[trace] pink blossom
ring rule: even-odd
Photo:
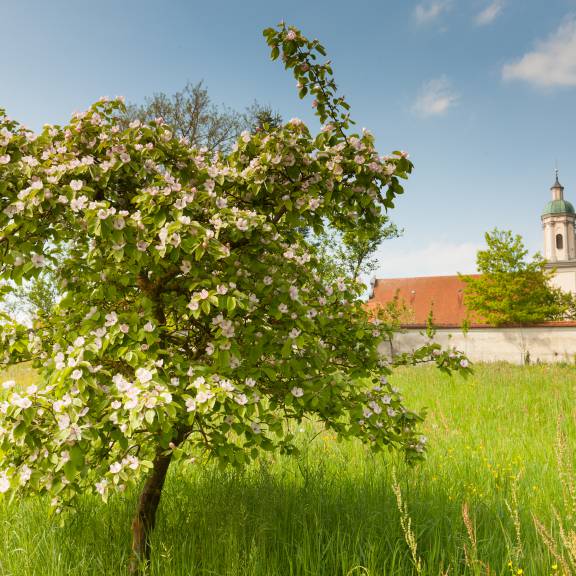
[[[152,373],[148,370],[145,368],[141,367],[136,370],[135,374],[137,379],[143,384],[149,382],[153,377]]]
[[[105,316],[106,320],[105,322],[105,326],[109,327],[114,325],[118,322],[118,318],[117,313],[113,311],[111,312]]]
[[[248,220],[244,218],[239,218],[236,222],[236,227],[241,231],[247,231],[249,227],[248,222]]]
[[[124,218],[120,217],[118,217],[114,219],[113,223],[113,227],[118,230],[122,230],[125,226],[125,222]]]
[[[293,339],[297,338],[300,334],[301,332],[299,329],[295,328],[294,328],[290,331],[289,336],[292,340]]]
[[[44,256],[36,254],[32,254],[31,260],[32,264],[36,267],[42,267],[46,264]]]
[[[100,481],[95,483],[95,487],[97,492],[101,495],[103,496],[105,494],[107,485],[108,485],[108,481],[107,479],[103,479]]]
[[[248,399],[246,395],[244,394],[239,394],[241,395],[237,395],[234,399],[236,403],[240,405],[244,405],[248,403]]]
[[[183,274],[188,274],[190,271],[192,267],[192,265],[189,260],[183,260],[181,264],[180,269],[181,270]]]
[[[7,477],[6,473],[2,472],[0,475],[0,493],[4,493],[8,491],[10,488],[10,482]]]

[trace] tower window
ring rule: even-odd
[[[556,237],[556,247],[558,250],[562,250],[563,248],[563,238],[562,234],[557,234]]]

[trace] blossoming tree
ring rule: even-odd
[[[221,461],[242,467],[262,450],[294,451],[289,421],[312,416],[343,437],[356,436],[375,449],[399,449],[412,461],[422,458],[425,443],[416,430],[421,417],[405,408],[399,392],[388,383],[390,369],[376,351],[383,329],[358,300],[362,290],[351,278],[325,279],[320,272],[323,264],[304,230],[322,231],[325,226],[371,238],[380,227],[412,165],[403,152],[380,158],[370,133],[351,135],[347,103],[337,95],[330,64],[317,62],[323,46],[282,25],[264,32],[273,54],[294,72],[302,97],[311,92],[322,129],[316,136],[297,118],[276,129],[243,134],[231,154],[209,153],[175,137],[162,121],[120,127],[121,100],[101,100],[63,127],[48,126],[37,136],[0,114],[0,276],[4,292],[51,267],[62,297],[50,315],[39,315],[30,329],[5,315],[0,326],[0,360],[5,366],[31,360],[39,375],[36,383],[27,387],[4,381],[0,411],[0,493],[50,493],[56,508],[91,490],[106,500],[110,493],[145,478],[133,524],[134,570],[149,558],[149,538],[170,461],[201,450]],[[433,359],[444,369],[460,368],[461,357],[432,345],[417,352],[417,360]]]

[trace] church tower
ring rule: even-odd
[[[556,170],[556,180],[551,188],[552,199],[545,207],[541,217],[544,234],[544,257],[552,264],[563,262],[576,261],[576,234],[575,230],[576,216],[573,205],[564,199],[564,188],[558,180],[558,173]]]
[[[552,200],[547,203],[543,211],[541,218],[544,236],[544,257],[548,262],[548,267],[555,270],[552,280],[553,284],[564,291],[576,294],[576,215],[573,205],[564,199],[564,188],[558,180],[558,171],[556,171],[556,180],[551,188]]]

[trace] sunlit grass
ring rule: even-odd
[[[404,390],[408,406],[429,409],[424,432],[429,437],[430,451],[427,463],[409,471],[394,455],[373,455],[355,442],[337,443],[331,434],[321,434],[311,443],[315,430],[309,425],[299,433],[303,452],[299,458],[267,457],[241,474],[200,463],[173,470],[166,487],[154,540],[154,575],[408,575],[417,571],[403,532],[392,483],[392,466],[397,468],[398,485],[412,523],[422,575],[511,574],[510,562],[526,574],[551,575],[554,562],[534,527],[533,514],[547,526],[554,526],[553,506],[566,521],[557,461],[557,426],[567,435],[568,446],[575,441],[576,371],[572,366],[478,366],[472,379],[448,378],[429,368],[409,369],[396,373],[393,382]],[[0,504],[0,575],[122,575],[129,549],[129,527],[135,496],[114,498],[108,506],[87,497],[74,513],[51,517],[46,502],[35,499]],[[466,502],[468,530],[461,510]]]

